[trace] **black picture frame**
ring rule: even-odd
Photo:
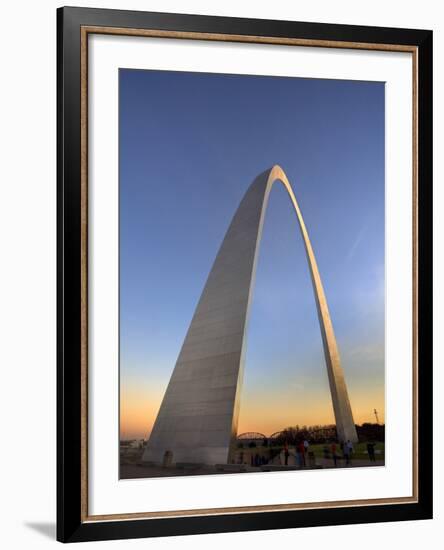
[[[424,519],[432,518],[432,31],[266,20],[84,8],[65,7],[57,10],[57,256],[57,318],[57,405],[57,540],[69,542],[286,528]],[[418,360],[417,387],[417,425],[418,489],[416,502],[325,508],[202,515],[183,517],[164,517],[145,519],[88,521],[82,512],[82,486],[85,482],[81,456],[82,434],[82,404],[81,367],[82,340],[81,329],[82,310],[81,275],[81,133],[81,29],[85,27],[107,27],[248,36],[412,46],[417,50],[417,347]]]

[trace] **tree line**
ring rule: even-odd
[[[285,443],[294,445],[304,440],[308,440],[311,444],[326,443],[337,439],[336,425],[324,425],[302,426],[297,425],[295,426],[287,427],[274,437],[268,444],[284,445]],[[356,425],[357,434],[360,442],[373,441],[384,441],[385,437],[385,425],[373,423],[364,423],[361,425]]]

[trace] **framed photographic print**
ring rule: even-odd
[[[432,518],[432,31],[76,8],[58,9],[58,539],[64,542]]]

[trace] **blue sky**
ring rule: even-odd
[[[282,166],[293,187],[309,232],[326,293],[342,359],[356,421],[371,421],[374,406],[384,419],[384,83],[134,70],[119,70],[120,175],[120,263],[121,429],[128,436],[148,436],[203,286],[230,221],[246,189],[257,174],[277,163]],[[333,421],[320,333],[309,273],[296,218],[283,186],[275,185],[271,194],[263,235],[248,334],[248,344],[239,431],[275,431],[287,425]]]

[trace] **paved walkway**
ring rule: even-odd
[[[385,464],[384,460],[379,459],[374,462],[367,459],[352,459],[349,465],[346,464],[345,459],[342,458],[337,461],[337,466],[334,465],[333,459],[317,459],[318,464],[322,465],[323,468],[344,468],[355,467],[384,466]]]
[[[157,477],[168,477],[194,475],[204,475],[215,474],[259,472],[274,471],[286,471],[320,469],[328,469],[335,468],[340,469],[347,468],[384,466],[384,461],[380,460],[373,462],[369,460],[358,459],[352,460],[350,464],[346,465],[343,459],[338,460],[337,466],[335,467],[332,459],[316,459],[316,468],[304,467],[306,468],[300,468],[290,464],[288,467],[276,465],[257,467],[239,465],[237,470],[234,465],[230,465],[225,469],[222,467],[203,466],[180,468],[164,468],[160,466],[147,465],[140,463],[122,463],[120,469],[120,479],[131,479]]]

